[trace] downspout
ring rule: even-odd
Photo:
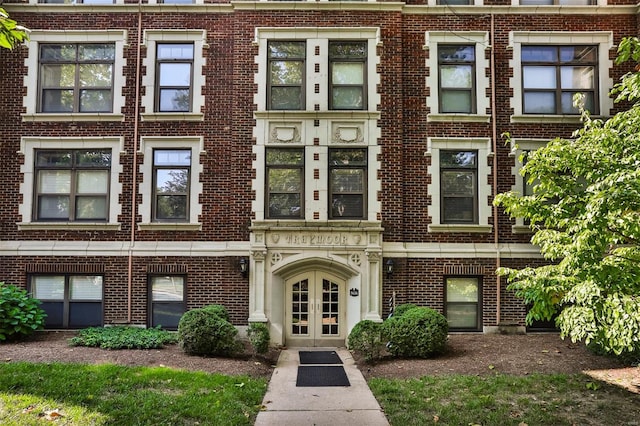
[[[490,44],[491,46],[490,58],[491,78],[491,105],[492,127],[492,141],[493,159],[492,178],[494,199],[498,192],[498,155],[497,136],[496,81],[495,50],[495,21],[494,14],[491,12]],[[496,269],[500,268],[501,262],[500,255],[499,232],[499,228],[498,207],[493,202],[493,216],[494,238],[494,243],[496,254]],[[496,273],[496,326],[500,326],[501,308],[501,281],[500,276]]]
[[[128,253],[127,303],[127,323],[131,325],[132,319],[132,306],[133,274],[133,250],[135,243],[136,211],[137,203],[137,181],[138,169],[137,165],[138,155],[139,118],[141,67],[142,18],[142,7],[141,9],[142,0],[138,0],[138,26],[137,39],[135,85],[135,95],[133,141],[132,180],[131,204],[130,239]]]

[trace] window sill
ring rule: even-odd
[[[18,229],[21,230],[89,230],[93,231],[98,230],[113,231],[117,231],[121,229],[120,223],[115,223],[75,222],[34,222],[24,223],[18,223]]]
[[[493,227],[490,225],[476,225],[454,224],[443,224],[441,225],[428,225],[429,232],[434,232],[442,233],[446,232],[455,233],[488,233],[492,232]]]
[[[48,113],[36,113],[34,114],[22,114],[22,118],[23,122],[42,122],[46,121],[51,122],[77,122],[100,121],[110,121],[124,122],[124,114],[104,113],[64,113],[60,114]]]
[[[581,123],[581,117],[578,115],[557,115],[535,114],[528,114],[526,115],[512,115],[510,119],[511,123],[576,123]],[[597,118],[594,115],[593,118]]]
[[[204,121],[204,114],[200,113],[142,113],[141,116],[142,121]]]
[[[142,231],[199,231],[202,229],[202,225],[199,223],[138,223],[138,229]]]
[[[512,233],[515,234],[532,234],[533,232],[529,226],[525,225],[513,225],[512,228]]]
[[[427,122],[468,122],[489,123],[491,118],[492,117],[489,115],[469,114],[455,113],[449,114],[427,114]]]

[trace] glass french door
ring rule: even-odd
[[[298,275],[286,281],[287,291],[286,311],[287,343],[290,346],[335,346],[344,344],[345,336],[344,330],[346,326],[344,293],[345,285],[344,281],[325,273],[314,272]]]

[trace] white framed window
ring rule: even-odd
[[[143,61],[146,72],[142,79],[142,85],[146,88],[141,101],[143,111],[141,115],[143,121],[179,120],[201,121],[205,118],[202,110],[204,106],[204,97],[202,91],[206,81],[203,71],[206,61],[204,50],[209,47],[206,43],[206,30],[144,30],[144,43],[147,53]]]
[[[142,220],[138,227],[142,230],[168,229],[175,230],[196,230],[200,229],[199,217],[202,212],[202,206],[199,199],[203,189],[200,179],[202,168],[200,161],[200,155],[204,153],[203,138],[187,136],[142,137],[140,143],[140,151],[144,159],[140,167],[143,179],[139,186],[142,199],[139,210]]]
[[[613,81],[609,76],[609,71],[613,66],[613,61],[609,57],[609,52],[613,47],[613,32],[534,32],[524,31],[522,32],[510,32],[510,47],[514,50],[510,64],[514,74],[510,79],[510,86],[513,90],[511,105],[514,112],[511,118],[511,122],[579,122],[580,116],[572,106],[572,97],[574,93],[585,93],[587,106],[595,115],[608,116],[614,104],[608,93],[613,86]]]
[[[526,177],[522,176],[520,172],[525,164],[520,161],[523,153],[532,152],[546,145],[550,141],[542,139],[527,139],[515,138],[510,140],[511,148],[510,156],[514,158],[514,166],[512,169],[512,173],[515,178],[514,184],[511,190],[522,195],[531,195],[533,189],[532,185],[528,185]],[[519,217],[515,219],[515,223],[512,227],[512,233],[530,233],[531,231],[529,227],[525,222],[523,218]]]
[[[28,72],[24,79],[26,94],[23,101],[26,112],[23,116],[23,121],[124,121],[122,112],[125,102],[123,91],[125,80],[123,73],[124,61],[124,48],[128,32],[124,30],[83,31],[34,30],[30,35],[29,52],[26,61]]]
[[[488,182],[488,177],[491,173],[491,169],[488,164],[488,158],[492,155],[490,139],[450,138],[429,138],[427,155],[431,157],[431,164],[428,171],[431,176],[431,184],[427,184],[427,191],[432,201],[428,211],[431,217],[430,232],[463,232],[486,233],[491,232],[492,227],[489,223],[489,217],[493,213],[489,201],[491,188]]]
[[[20,192],[25,195],[19,209],[23,221],[18,225],[22,229],[118,229],[120,225],[117,218],[121,213],[121,206],[118,201],[123,189],[118,177],[122,171],[120,155],[124,150],[122,137],[67,138],[47,137],[22,137],[20,154],[24,155],[24,162],[20,169],[25,179],[21,184]]]
[[[376,91],[380,79],[375,67],[380,62],[375,48],[380,44],[379,28],[330,28],[257,28],[254,42],[258,47],[258,71],[254,80],[258,85],[258,91],[254,97],[259,111],[275,110],[296,111],[341,111],[374,110],[380,102],[380,98]]]
[[[484,71],[489,68],[489,61],[486,57],[485,51],[489,46],[489,37],[487,32],[478,32],[464,31],[459,33],[432,31],[425,34],[425,47],[429,52],[429,57],[426,62],[426,67],[430,70],[429,75],[426,79],[426,85],[430,90],[426,100],[427,106],[430,110],[427,119],[431,121],[456,121],[489,122],[490,116],[487,112],[490,107],[490,98],[486,95],[490,84],[489,78]]]
[[[454,276],[450,277],[445,277],[445,301],[446,299],[445,313],[450,329],[458,331],[466,330],[471,331],[478,331],[482,329],[482,281],[480,277],[471,277]]]

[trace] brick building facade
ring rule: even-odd
[[[637,35],[637,5],[629,0],[495,0],[456,1],[360,2],[306,1],[129,1],[37,2],[4,4],[12,17],[32,30],[30,43],[16,50],[0,52],[3,95],[0,101],[0,169],[3,185],[0,221],[0,280],[26,288],[44,303],[51,329],[117,324],[174,327],[184,310],[214,303],[226,305],[235,326],[244,327],[250,322],[269,322],[273,343],[293,345],[341,345],[355,323],[363,319],[383,320],[394,302],[432,306],[447,316],[452,330],[490,332],[504,325],[524,327],[525,308],[495,275],[495,267],[535,265],[543,262],[522,219],[512,220],[491,204],[496,192],[531,190],[519,174],[519,155],[557,136],[568,137],[581,123],[570,99],[580,91],[594,115],[606,117],[616,112],[608,91],[628,69],[613,64],[620,38]],[[505,145],[502,133],[510,133],[514,142]]]

